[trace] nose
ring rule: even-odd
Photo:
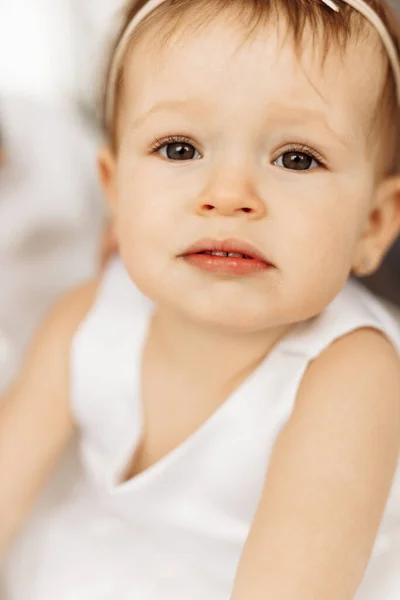
[[[233,217],[246,216],[247,219],[256,220],[261,219],[266,216],[267,211],[265,203],[258,193],[254,184],[248,176],[237,169],[229,169],[231,170],[220,171],[212,177],[197,199],[196,206],[196,213],[201,216],[220,216]]]

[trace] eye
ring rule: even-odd
[[[321,166],[321,162],[316,158],[310,154],[306,152],[302,151],[293,150],[284,153],[274,161],[274,164],[279,167],[283,168],[287,170],[300,171],[308,171],[316,168]]]
[[[175,160],[182,161],[191,160],[199,158],[199,154],[197,150],[191,144],[183,143],[177,142],[179,143],[170,143],[166,145],[160,149],[160,154],[166,158],[170,160]]]
[[[151,149],[153,153],[161,155],[164,159],[174,161],[190,161],[199,159],[201,156],[199,152],[190,141],[183,138],[172,137],[165,140],[157,140]]]

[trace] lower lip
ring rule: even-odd
[[[257,259],[248,259],[236,257],[225,257],[203,254],[190,254],[183,257],[186,262],[203,270],[216,274],[238,276],[264,272],[273,267],[269,264]]]

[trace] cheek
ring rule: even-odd
[[[335,218],[337,215],[331,215],[330,218],[317,218],[308,220],[306,223],[299,222],[297,237],[297,246],[300,250],[299,255],[309,264],[321,265],[323,263],[328,266],[332,267],[345,260],[350,260],[354,244],[354,236],[350,228],[347,227],[342,218]]]
[[[121,169],[118,180],[118,209],[117,213],[119,240],[121,246],[131,246],[136,248],[140,244],[141,249],[149,248],[156,252],[166,254],[186,247],[188,240],[188,234],[187,229],[193,228],[193,214],[194,200],[198,194],[202,184],[201,177],[186,168],[184,174],[180,168],[166,168],[162,161],[153,158],[134,161],[125,165]]]
[[[128,175],[122,178],[119,188],[119,202],[117,216],[119,236],[121,245],[136,247],[139,243],[142,248],[161,245],[172,233],[171,228],[176,220],[176,203],[173,202],[172,195],[162,184],[157,177],[152,177],[151,173],[135,168]]]
[[[150,297],[154,297],[157,289],[153,289],[157,282],[164,281],[166,274],[170,269],[171,258],[175,255],[177,248],[177,239],[182,228],[178,226],[182,221],[182,206],[173,193],[173,188],[162,186],[159,180],[154,181],[149,173],[141,172],[139,177],[136,168],[120,183],[118,199],[118,208],[116,216],[116,226],[119,246],[121,255],[128,270],[135,283]]]
[[[168,241],[173,235],[170,224],[166,219],[166,215],[157,206],[150,203],[140,202],[140,197],[132,201],[130,200],[122,206],[118,216],[118,222],[117,231],[121,253],[128,262],[147,270],[162,269],[168,254]]]
[[[304,281],[308,281],[310,293],[316,292],[312,288],[312,284],[324,286],[330,295],[335,295],[345,282],[351,269],[353,257],[359,236],[359,219],[353,206],[343,201],[330,200],[325,198],[324,203],[308,202],[291,206],[290,215],[286,215],[285,223],[281,222],[281,227],[286,234],[281,236],[280,251],[283,272],[297,289],[304,288]]]
[[[360,207],[363,203],[360,197],[360,190],[347,189],[343,184],[335,186],[331,179],[328,185],[317,187],[302,197],[299,193],[294,202],[289,200],[288,206],[291,218],[286,217],[294,243],[300,251],[300,256],[314,261],[318,256],[335,262],[335,256],[343,259],[350,256],[354,250],[355,245],[360,233],[360,224],[362,217]]]

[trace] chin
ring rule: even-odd
[[[221,306],[216,305],[212,306],[194,306],[193,304],[187,305],[185,302],[183,306],[176,307],[181,314],[185,314],[186,318],[193,322],[203,326],[214,328],[230,333],[254,333],[268,329],[271,325],[271,321],[268,315],[265,314],[265,306],[262,313],[259,311],[244,309],[242,305],[233,307]]]

